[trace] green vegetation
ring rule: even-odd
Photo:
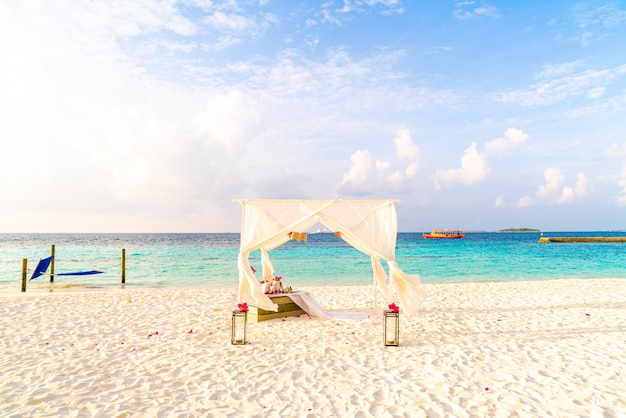
[[[540,232],[540,230],[539,229],[527,228],[510,228],[506,229],[499,230],[496,232]]]

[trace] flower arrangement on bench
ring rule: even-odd
[[[265,294],[280,294],[284,293],[284,289],[282,281],[281,282],[282,276],[269,276],[260,282],[262,289]]]

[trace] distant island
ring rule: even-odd
[[[506,229],[502,229],[497,231],[498,232],[539,232],[541,231],[539,229],[527,228],[510,228]]]

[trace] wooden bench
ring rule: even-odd
[[[253,306],[249,306],[248,317],[248,322],[259,322],[272,319],[296,316],[307,313],[303,310],[287,296],[281,295],[268,295],[273,302],[278,305],[278,311],[269,311]]]

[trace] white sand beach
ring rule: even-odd
[[[128,289],[79,291],[30,289],[25,294],[5,292],[0,296],[0,416],[129,417],[183,416],[256,417],[547,417],[626,417],[626,279],[574,280],[423,285],[429,296],[417,317],[401,316],[400,347],[383,347],[381,315],[368,320],[324,320],[303,316],[248,324],[248,346],[230,345],[230,314],[236,306],[236,289]],[[372,288],[365,286],[305,288],[327,310],[371,310]]]

